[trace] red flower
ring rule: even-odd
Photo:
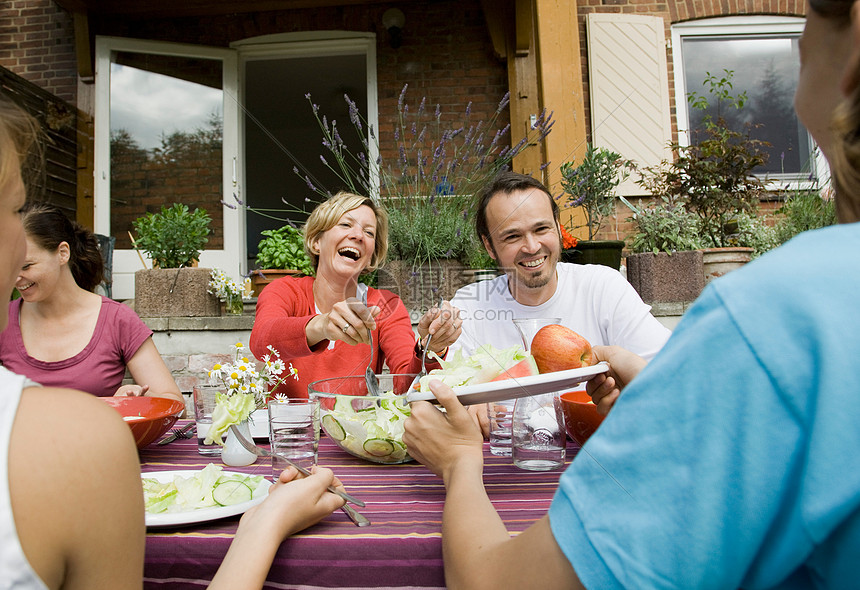
[[[561,227],[562,245],[564,249],[568,249],[576,247],[578,243],[578,239],[570,234],[563,225]]]

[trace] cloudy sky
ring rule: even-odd
[[[191,131],[205,126],[210,115],[214,113],[223,118],[222,91],[194,83],[122,65],[111,64],[111,133],[123,128],[132,134],[140,146],[149,149],[160,146],[161,136],[182,130]]]

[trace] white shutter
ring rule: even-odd
[[[588,14],[587,19],[587,35],[590,89],[592,134],[594,146],[608,148],[635,162],[641,167],[657,165],[661,161],[672,157],[667,145],[671,140],[671,126],[664,21],[661,17],[620,14]],[[618,193],[625,196],[645,193],[634,181],[633,175],[619,187]]]

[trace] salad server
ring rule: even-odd
[[[378,380],[372,368],[374,356],[374,348],[372,331],[368,327],[368,337],[370,341],[370,349],[371,355],[369,364],[365,372],[365,381],[369,395],[378,396],[380,393]],[[364,289],[361,297],[363,305],[367,306],[367,289]]]
[[[258,446],[244,437],[235,425],[231,425],[230,428],[232,433],[240,444],[247,450],[259,456],[272,456],[272,453]],[[364,516],[356,511],[350,505],[346,504],[340,508],[358,527],[368,526],[372,523]],[[328,490],[344,499],[345,501],[350,502],[358,506],[365,507],[364,502],[332,486],[328,486]],[[279,457],[295,468],[302,474],[306,476],[310,476],[311,472],[303,467],[294,463],[289,459],[279,455]]]

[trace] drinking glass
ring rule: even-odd
[[[204,444],[204,441],[210,429],[212,422],[212,414],[215,406],[216,394],[225,391],[224,385],[199,384],[194,386],[193,391],[193,396],[195,419],[197,427],[198,453],[207,456],[220,456],[221,452],[221,446],[213,442],[212,444]]]
[[[516,327],[519,333],[525,350],[530,351],[532,341],[536,333],[544,326],[561,323],[561,318],[516,318],[512,320]]]
[[[279,475],[288,465],[284,457],[308,470],[317,463],[319,435],[319,400],[303,400],[299,399],[285,400],[274,399],[268,402],[269,434],[272,456],[272,477],[275,482]]]
[[[555,392],[536,396],[516,399],[512,428],[512,453],[514,465],[522,469],[536,471],[546,471],[563,467],[566,454],[566,433],[560,400]]]
[[[512,422],[514,407],[514,400],[503,400],[494,402],[487,404],[488,417],[490,426],[490,436],[489,438],[491,454],[498,456],[512,456]]]
[[[512,456],[512,423],[515,404],[513,400],[502,400],[487,405],[490,428],[490,451],[493,455],[502,456]],[[529,351],[532,338],[537,331],[545,325],[560,323],[562,318],[542,318],[530,319],[514,319],[513,321],[518,330],[525,350]]]
[[[548,393],[537,396],[517,399],[514,406],[511,430],[512,455],[514,464],[522,469],[540,471],[556,469],[564,465],[566,453],[566,433],[564,425],[564,418],[558,394]],[[561,318],[517,318],[513,321],[519,333],[526,351],[530,351],[532,341],[537,332],[546,325],[561,324]]]

